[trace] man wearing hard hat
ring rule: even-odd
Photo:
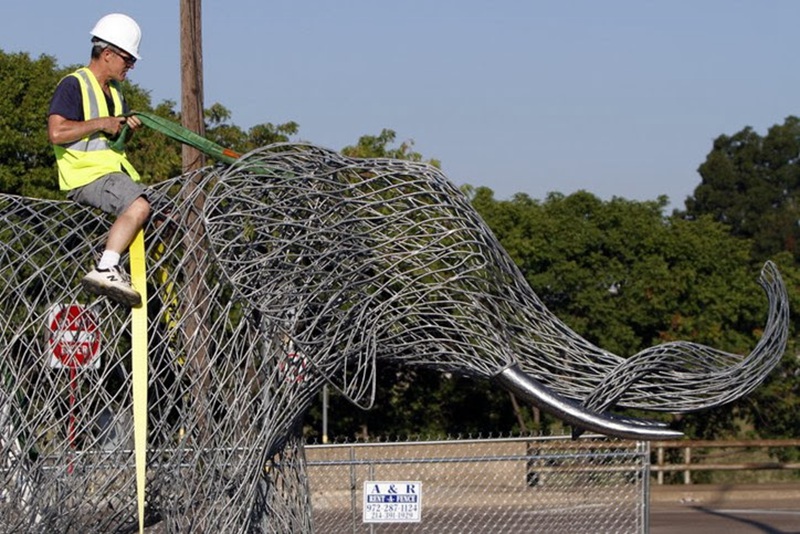
[[[134,131],[142,122],[136,117],[123,117],[129,111],[119,86],[139,58],[141,31],[137,23],[127,15],[115,13],[102,17],[91,31],[92,50],[89,65],[63,78],[54,92],[49,111],[48,134],[55,151],[59,175],[59,185],[71,200],[117,215],[110,230],[103,253],[96,267],[81,280],[84,289],[94,294],[107,296],[116,302],[129,306],[141,305],[141,296],[134,290],[126,273],[119,265],[120,257],[149,217],[150,205],[138,174],[124,152],[112,149],[109,142],[119,134],[126,123]]]

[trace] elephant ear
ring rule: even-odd
[[[357,321],[343,321],[339,325],[330,324],[329,326],[346,332],[346,336],[331,336],[312,328],[296,328],[289,338],[297,353],[307,361],[310,373],[319,375],[333,388],[355,405],[366,410],[372,408],[376,398],[377,364],[376,360],[377,346],[375,333],[365,323]],[[327,344],[319,340],[332,338],[340,341]],[[340,328],[346,325],[345,329]]]
[[[375,336],[369,326],[371,294],[372,244],[355,211],[360,208],[351,186],[340,178],[344,167],[349,176],[356,176],[351,162],[326,149],[293,145],[274,145],[246,155],[222,173],[206,197],[203,212],[210,252],[221,275],[233,288],[234,296],[258,310],[272,332],[291,343],[326,381],[359,406],[371,407],[375,394]]]

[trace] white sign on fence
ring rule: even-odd
[[[409,523],[421,521],[422,501],[422,494],[421,481],[364,481],[363,523]]]

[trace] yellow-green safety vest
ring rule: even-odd
[[[119,152],[110,148],[108,138],[104,132],[96,132],[77,141],[54,146],[59,175],[59,185],[61,190],[69,190],[86,185],[107,174],[118,172],[125,172],[135,181],[140,181],[140,176],[127,158],[125,152]],[[77,78],[81,89],[84,120],[110,116],[104,93],[95,76],[88,68],[84,67],[69,75]],[[111,82],[110,87],[116,117],[123,114],[123,98],[117,83]]]

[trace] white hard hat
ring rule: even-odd
[[[141,39],[141,31],[139,25],[130,17],[126,15],[117,13],[114,13],[103,16],[96,24],[89,34],[99,39],[115,46],[130,54],[137,59],[140,59],[139,51],[139,47]]]

